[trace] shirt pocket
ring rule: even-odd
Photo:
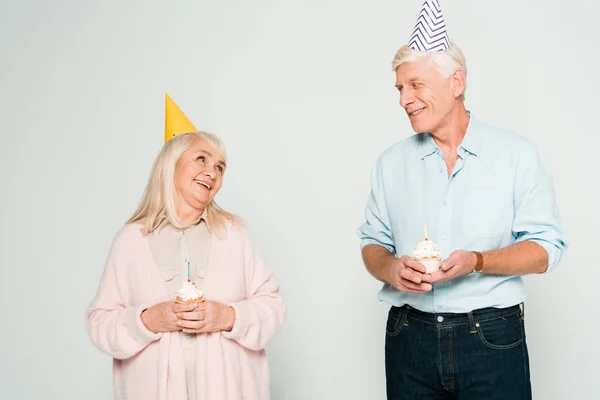
[[[203,280],[205,277],[208,267],[208,265],[206,264],[196,264],[196,274],[199,279]]]
[[[158,268],[161,276],[164,282],[166,282],[171,281],[174,277],[174,270],[172,266],[161,266]]]
[[[488,239],[495,238],[502,235],[506,230],[507,223],[510,224],[510,209],[508,207],[510,203],[506,199],[507,195],[505,190],[494,188],[488,189],[474,189],[466,191],[465,195],[462,222],[462,228],[465,236],[483,239]]]

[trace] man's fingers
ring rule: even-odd
[[[425,273],[426,269],[424,265],[417,261],[411,258],[407,258],[403,260],[405,266],[413,270],[421,273]]]
[[[418,293],[422,293],[425,291],[411,289],[403,285],[397,285],[396,288],[397,290],[405,292]]]
[[[407,281],[403,282],[405,283],[400,283],[397,287],[398,290],[406,292],[419,293],[423,293],[431,290],[431,285],[427,284],[415,284],[411,282]]]
[[[446,271],[452,268],[457,265],[461,264],[461,257],[459,257],[459,251],[455,251],[449,255],[449,257],[443,260],[439,268],[445,271]]]
[[[431,273],[431,277],[430,279],[431,283],[442,282],[452,279],[453,276],[446,271],[442,270],[438,270],[438,271]]]
[[[432,285],[428,283],[419,283],[421,284],[417,285],[418,290],[426,291],[430,291],[432,289]]]
[[[417,284],[421,283],[422,279],[422,277],[421,279],[422,274],[414,271],[409,268],[405,268],[400,271],[400,277],[403,279],[413,282]]]
[[[443,261],[440,266],[440,269],[444,271],[447,271],[453,267],[454,267],[455,264],[450,262],[446,260],[447,261]]]
[[[408,280],[401,280],[403,281],[399,282],[397,286],[401,287],[399,288],[404,288],[419,292],[425,292],[431,290],[432,286],[428,283],[415,283]]]

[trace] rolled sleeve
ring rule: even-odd
[[[395,249],[390,221],[388,215],[384,191],[381,163],[381,159],[373,169],[371,176],[371,192],[367,204],[365,213],[366,221],[359,228],[357,233],[361,241],[361,249],[370,244],[374,244],[382,246],[394,253]]]
[[[550,272],[555,269],[558,265],[562,257],[563,249],[559,248],[551,243],[546,242],[542,240],[534,239],[529,240],[536,243],[545,249],[548,254],[548,267],[546,272]]]
[[[552,179],[546,167],[535,148],[530,148],[523,157],[522,167],[518,169],[515,191],[515,216],[513,224],[513,234],[517,242],[532,241],[543,247],[548,252],[548,265],[547,272],[554,270],[558,265],[567,246],[567,240],[559,222],[559,218]]]

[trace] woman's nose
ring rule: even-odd
[[[214,167],[215,166],[208,165],[203,173],[207,176],[214,179],[214,178],[216,174]]]

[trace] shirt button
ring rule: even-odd
[[[437,319],[437,321],[441,323],[442,321],[443,323],[444,319],[442,316],[438,316]]]

